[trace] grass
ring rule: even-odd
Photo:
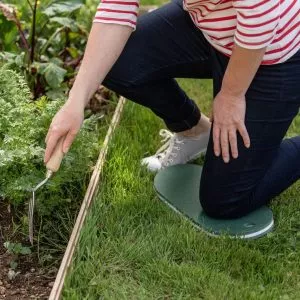
[[[81,234],[80,242],[72,266],[71,271],[66,280],[63,299],[96,299],[256,299],[300,299],[300,204],[299,197],[300,183],[296,184],[275,200],[272,205],[276,223],[275,231],[263,238],[253,241],[246,241],[211,238],[196,230],[186,221],[181,218],[159,201],[153,190],[153,176],[140,167],[140,158],[155,151],[159,143],[157,132],[164,125],[146,109],[131,103],[127,103],[121,124],[111,145],[107,164],[106,164],[99,194],[93,205]],[[210,81],[191,80],[180,80],[180,83],[193,99],[197,99],[206,113],[210,111],[212,94]],[[300,115],[291,127],[289,135],[296,134],[300,119]]]
[[[276,223],[275,231],[263,238],[253,241],[245,241],[225,239],[215,239],[195,230],[189,223],[181,218],[159,201],[153,190],[153,176],[140,167],[140,158],[156,151],[160,140],[156,132],[164,125],[146,109],[132,103],[127,103],[122,120],[111,145],[101,184],[100,191],[92,206],[82,233],[70,272],[67,277],[62,299],[74,300],[123,299],[201,299],[209,300],[234,299],[284,299],[300,299],[300,203],[299,199],[300,183],[296,184],[272,202],[272,207]],[[211,81],[190,80],[178,80],[186,92],[201,105],[201,109],[208,114],[211,110],[212,90]],[[291,126],[288,136],[299,134],[300,115]],[[163,0],[143,0],[143,4],[162,4]]]

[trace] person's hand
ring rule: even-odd
[[[246,101],[244,95],[238,96],[231,94],[221,90],[214,100],[213,107],[213,114],[212,118],[213,122],[213,132],[214,152],[216,156],[222,155],[224,162],[228,163],[230,159],[230,150],[233,158],[238,158],[237,134],[238,131],[243,140],[245,147],[250,148],[250,139],[245,125]]]
[[[47,163],[50,158],[52,153],[60,138],[64,138],[63,147],[63,152],[67,153],[72,143],[80,129],[84,119],[84,107],[71,102],[66,102],[63,106],[57,113],[54,117],[51,124],[49,129],[45,140],[46,144],[46,149],[44,158],[44,162]]]

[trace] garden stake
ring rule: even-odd
[[[51,178],[54,173],[58,171],[62,160],[64,155],[63,150],[63,143],[64,139],[62,138],[61,138],[58,143],[49,161],[47,162],[46,167],[47,170],[46,174],[46,178],[35,187],[32,191],[32,197],[29,202],[28,216],[29,224],[29,239],[32,246],[33,244],[33,231],[35,199],[35,195],[36,191],[44,185],[45,185],[47,181]]]

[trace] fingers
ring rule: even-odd
[[[236,129],[231,129],[229,132],[228,137],[229,135],[229,141],[232,157],[236,159],[238,157],[238,153],[237,138]]]
[[[228,131],[226,130],[221,130],[221,146],[222,156],[225,163],[228,163],[230,159],[229,156],[229,148]]]
[[[69,131],[65,139],[63,146],[63,152],[66,154],[69,150],[77,134],[77,132],[72,130],[70,131]]]
[[[244,123],[242,123],[238,128],[238,130],[243,140],[245,147],[248,148],[250,147],[250,138],[248,132]]]
[[[57,145],[58,141],[62,135],[56,132],[53,131],[52,132],[50,128],[48,135],[47,144],[44,157],[44,162],[47,163],[51,157],[52,154],[54,150],[56,145]]]
[[[44,161],[46,163],[48,162],[60,138],[65,135],[60,132],[55,131],[55,129],[49,129],[46,139],[46,144],[47,144],[45,152]],[[78,132],[74,130],[70,130],[67,134],[63,144],[63,152],[66,154],[69,150]]]
[[[220,146],[220,128],[216,125],[214,123],[213,128],[213,138],[214,152],[217,157],[220,156],[221,151]]]
[[[237,131],[241,134],[245,147],[250,148],[250,138],[246,128],[244,124],[239,125],[237,130],[234,126],[231,129],[219,127],[217,124],[214,124],[213,129],[214,152],[217,157],[221,154],[224,161],[226,163],[230,162],[230,151],[231,155],[234,159],[238,158],[239,153],[238,149],[237,136]]]

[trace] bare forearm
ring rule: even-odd
[[[240,47],[236,45],[234,49],[228,65],[223,79],[222,90],[234,96],[245,95],[262,61],[266,48],[255,50],[251,50]]]
[[[84,57],[79,71],[70,93],[68,102],[71,102],[77,105],[86,106],[90,99],[109,71],[120,55],[132,32],[131,27],[111,24],[94,23],[88,41]]]

